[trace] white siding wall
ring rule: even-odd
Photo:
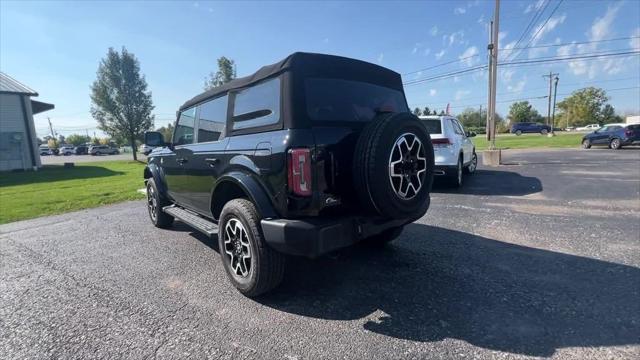
[[[29,142],[27,137],[31,136],[35,147],[37,146],[34,130],[31,125],[29,131],[26,131],[21,102],[26,100],[28,118],[30,125],[33,123],[29,98],[14,94],[0,94],[0,142],[0,171],[18,169],[32,169],[32,164],[29,149]],[[20,140],[9,137],[7,133],[19,133],[21,138]],[[40,165],[39,153],[34,149],[36,156],[36,161],[38,167]]]

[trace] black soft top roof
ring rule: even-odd
[[[322,54],[297,52],[276,63],[262,67],[252,75],[235,79],[223,85],[204,92],[187,101],[180,107],[180,111],[231,90],[244,88],[265,79],[287,72],[292,72],[294,76],[311,77],[341,78],[368,82],[403,91],[401,78],[400,74],[388,69],[374,64],[359,60],[338,56]]]

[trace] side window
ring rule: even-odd
[[[459,128],[461,134],[466,136],[466,133],[465,133],[463,125],[461,124],[459,120],[456,119],[455,122]]]
[[[274,124],[279,122],[280,118],[280,78],[275,78],[240,91],[235,94],[233,114],[233,130],[238,130]]]
[[[200,105],[198,129],[198,137],[197,139],[199,143],[219,140],[224,131],[226,125],[227,109],[228,97],[227,95],[217,98]]]
[[[464,135],[464,133],[461,129],[456,120],[452,119],[450,119],[451,125],[455,133],[460,135]]]
[[[194,128],[196,107],[183,111],[180,115],[174,132],[173,143],[176,145],[192,144],[194,140]]]

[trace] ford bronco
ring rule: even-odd
[[[263,67],[252,75],[234,80],[188,100],[179,110],[172,140],[167,144],[159,132],[146,132],[145,143],[156,148],[150,153],[144,173],[150,220],[159,228],[168,227],[177,219],[210,236],[217,236],[222,263],[232,284],[245,296],[256,296],[275,288],[282,280],[287,255],[315,257],[360,241],[383,244],[397,238],[404,226],[423,216],[429,207],[434,164],[433,149],[429,133],[421,121],[409,112],[400,75],[383,67],[354,59],[320,54],[294,53],[278,63]]]

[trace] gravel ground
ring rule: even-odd
[[[0,230],[0,358],[266,358],[270,359],[485,358],[553,357],[574,359],[639,358],[640,348],[640,150],[603,150],[511,151],[504,154],[506,165],[493,169],[480,168],[459,191],[435,186],[432,207],[424,218],[407,227],[399,239],[389,248],[377,251],[360,245],[316,260],[290,259],[284,284],[272,294],[255,300],[244,298],[227,282],[215,242],[179,223],[169,230],[152,228],[142,201],[3,225]]]

